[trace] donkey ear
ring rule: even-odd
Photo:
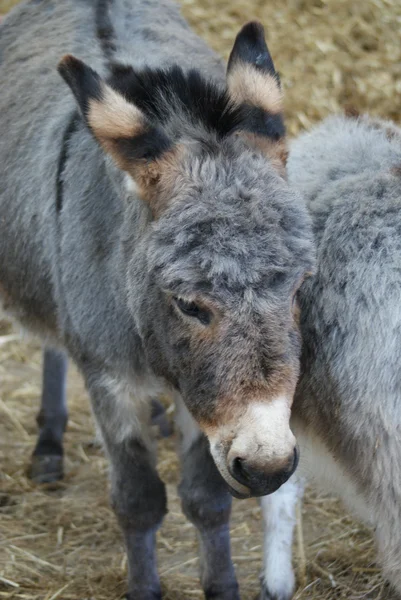
[[[282,113],[283,108],[282,93],[279,78],[265,40],[264,28],[260,22],[250,22],[244,26],[238,34],[228,61],[227,74],[227,83],[230,96],[237,104],[244,105],[248,108],[248,116],[245,120],[244,131],[248,133],[249,139],[267,153],[270,158],[278,152],[278,159],[281,164],[286,155],[284,143],[285,129]]]
[[[274,64],[266,44],[263,25],[258,22],[250,22],[244,26],[238,34],[228,61],[227,74],[228,88],[232,98],[239,103],[245,103],[252,106],[256,106],[273,115],[280,114],[282,110],[282,96],[279,77],[275,69]]]
[[[71,89],[76,99],[84,119],[90,130],[106,152],[110,153],[120,168],[127,172],[138,183],[140,188],[144,185],[148,186],[158,182],[159,176],[157,167],[158,161],[173,146],[162,129],[151,124],[141,110],[133,104],[129,102],[118,92],[106,83],[94,70],[78,59],[70,55],[66,55],[58,65],[58,71]]]

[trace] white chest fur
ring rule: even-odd
[[[368,525],[372,523],[372,512],[368,505],[366,500],[358,489],[356,483],[347,471],[345,466],[337,460],[324,443],[316,434],[308,431],[304,427],[294,426],[294,432],[297,438],[300,450],[300,457],[299,474],[324,492],[332,493],[341,498],[348,510]]]

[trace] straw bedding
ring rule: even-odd
[[[25,339],[5,321],[0,321],[0,599],[37,600],[107,600],[121,598],[125,588],[126,563],[119,530],[108,504],[106,462],[94,441],[94,432],[86,395],[78,374],[71,368],[68,393],[71,417],[66,438],[66,477],[62,484],[49,488],[32,485],[25,473],[36,435],[35,415],[40,394],[41,347],[32,340]],[[265,24],[271,51],[281,75],[286,96],[286,113],[289,132],[294,134],[328,114],[347,106],[398,120],[401,103],[401,3],[396,0],[182,0],[184,13],[199,33],[217,50],[227,57],[236,31],[247,19],[258,18]],[[294,550],[299,585],[296,598],[304,600],[363,599],[382,600],[392,598],[374,561],[374,549],[370,533],[348,516],[335,498],[319,496],[310,490],[298,518],[297,539]],[[159,443],[159,470],[168,487],[169,513],[158,537],[159,566],[166,600],[202,599],[197,573],[198,563],[195,531],[182,515],[176,491],[179,474],[174,437]],[[232,528],[233,554],[244,600],[256,598],[262,557],[261,520],[257,501],[234,501]],[[0,13],[5,13],[16,0],[0,0]]]

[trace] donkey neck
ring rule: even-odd
[[[127,209],[124,187],[124,176],[109,164],[102,151],[84,124],[79,119],[76,129],[70,137],[62,177],[62,208],[58,214],[59,231],[58,248],[60,278],[62,285],[60,292],[66,311],[68,334],[70,338],[86,339],[88,353],[106,355],[112,347],[123,370],[128,361],[128,356],[140,356],[139,341],[134,323],[128,311],[126,283],[126,265],[123,252],[124,242],[122,232]],[[130,221],[130,228],[136,230],[136,221]],[[139,204],[140,200],[132,197],[132,202]]]
[[[100,35],[98,26],[98,36],[102,44],[102,49],[110,63],[117,63],[131,66],[135,69],[150,68],[166,68],[177,64],[186,70],[196,67],[205,74],[223,80],[224,76],[224,67],[221,58],[200,38],[194,33],[180,13],[178,5],[170,0],[137,0],[133,3],[128,3],[123,0],[114,0],[112,10],[107,9],[108,2],[98,3],[101,9],[98,15],[98,21],[101,25],[100,33],[107,32],[106,39]]]

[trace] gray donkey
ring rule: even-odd
[[[285,146],[280,85],[259,24],[250,22],[237,36],[225,74],[221,61],[190,29],[170,0],[31,0],[10,13],[1,26],[0,167],[0,296],[6,309],[25,326],[45,339],[45,344],[67,350],[84,377],[111,466],[112,502],[124,535],[129,565],[128,597],[133,600],[162,598],[155,557],[155,535],[166,511],[166,490],[156,471],[154,449],[149,430],[151,399],[167,388],[175,396],[182,435],[182,481],[179,488],[184,512],[199,530],[202,557],[201,578],[206,598],[234,600],[239,597],[229,546],[230,491],[238,497],[271,493],[290,477],[297,464],[296,444],[289,424],[291,403],[299,371],[300,340],[295,291],[313,267],[314,257],[310,221],[301,198],[285,181]],[[62,394],[63,360],[54,353],[56,393]],[[67,89],[55,68],[60,58],[68,52],[58,70],[73,92]],[[46,428],[47,410],[42,411],[42,428]]]
[[[391,123],[367,118],[330,118],[294,142],[289,154],[288,169],[290,182],[303,192],[312,216],[318,251],[318,273],[300,289],[301,329],[304,344],[301,361],[301,374],[293,405],[292,426],[300,445],[301,461],[300,474],[342,498],[349,510],[374,529],[379,557],[385,577],[401,595],[401,217],[401,130]],[[288,600],[292,595],[294,581],[291,565],[291,548],[295,505],[300,489],[293,477],[278,492],[262,500],[265,519],[265,598]]]

